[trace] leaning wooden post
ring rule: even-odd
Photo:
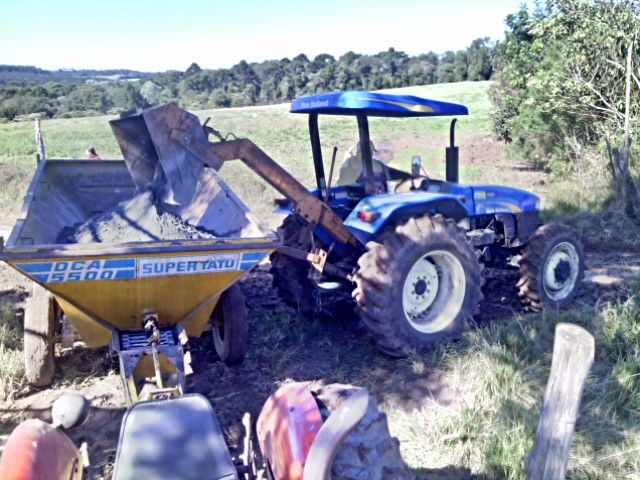
[[[36,118],[35,123],[35,139],[37,150],[37,158],[38,162],[46,159],[45,148],[43,139],[42,134],[40,122],[40,118]]]
[[[568,461],[573,433],[583,389],[588,372],[594,360],[594,339],[587,331],[576,325],[560,323],[556,328],[551,369],[533,450],[527,459],[526,466],[528,480],[564,480]]]

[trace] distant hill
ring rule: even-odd
[[[152,77],[153,73],[122,69],[96,70],[78,70],[74,69],[46,70],[31,66],[0,65],[0,84],[39,84],[51,82],[66,84],[73,84],[91,82],[129,81],[138,80],[142,80]]]
[[[440,83],[489,80],[492,76],[495,45],[489,38],[480,38],[473,41],[466,49],[438,54],[432,51],[413,56],[393,48],[373,54],[360,54],[350,51],[337,58],[327,54],[320,54],[311,60],[304,53],[290,58],[249,63],[243,60],[230,68],[204,69],[194,62],[184,71],[172,71],[149,73],[122,69],[100,70],[60,70],[50,71],[31,66],[0,65],[0,121],[22,119],[35,115],[43,118],[62,117],[75,117],[108,113],[114,115],[175,101],[184,107],[196,109],[261,105],[287,102],[301,96],[330,91],[361,90],[374,90]]]

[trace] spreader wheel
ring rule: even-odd
[[[547,308],[557,310],[567,307],[573,300],[577,293],[584,274],[584,252],[583,247],[575,232],[565,224],[557,223],[552,223],[540,227],[531,237],[520,262],[520,278],[518,284],[519,294],[523,302],[532,310],[537,311]]]
[[[247,347],[248,337],[248,314],[245,302],[244,294],[238,285],[233,285],[221,294],[221,297],[212,314],[211,319],[214,347],[219,359],[228,364],[238,363],[244,360]]]
[[[26,305],[24,319],[24,337],[23,341],[25,358],[25,375],[28,383],[35,387],[47,387],[53,383],[55,371],[55,358],[53,337],[55,333],[57,306],[55,299],[47,290],[38,284],[34,283],[32,293]]]

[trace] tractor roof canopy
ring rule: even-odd
[[[398,95],[377,93],[365,91],[348,91],[320,94],[302,97],[294,100],[291,105],[291,113],[299,113],[341,115],[353,115],[364,114],[368,116],[387,117],[412,117],[437,116],[468,115],[468,108],[463,105],[426,99],[409,95]]]

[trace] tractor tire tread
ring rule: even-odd
[[[407,336],[394,317],[389,296],[392,289],[398,281],[398,259],[411,254],[415,248],[426,245],[432,237],[447,241],[458,252],[466,274],[470,289],[469,298],[450,332],[433,334],[430,343],[442,337],[457,333],[462,328],[463,322],[477,314],[479,302],[483,299],[482,290],[484,282],[482,272],[483,266],[478,257],[479,252],[475,251],[468,241],[465,232],[451,219],[439,215],[408,219],[405,223],[397,225],[394,231],[388,233],[382,243],[370,242],[366,245],[367,251],[358,261],[358,270],[355,275],[356,287],[353,292],[353,297],[356,303],[356,311],[374,339],[377,346],[384,353],[393,357],[406,357],[413,348],[424,346]]]
[[[315,303],[312,295],[313,286],[307,277],[309,268],[307,262],[276,252],[270,255],[271,267],[270,272],[273,279],[273,284],[283,301],[288,305],[303,314],[313,313]],[[302,226],[292,214],[284,219],[279,231],[286,247],[306,249],[307,245],[298,238],[298,234]]]
[[[519,270],[520,276],[516,285],[518,289],[518,295],[527,310],[537,312],[549,307],[557,309],[562,308],[572,301],[581,282],[584,274],[584,253],[582,245],[576,233],[566,224],[556,222],[540,226],[530,238],[521,258]],[[580,266],[575,290],[567,297],[560,302],[555,302],[545,297],[542,290],[540,277],[545,257],[550,247],[559,239],[564,239],[570,241],[576,246],[580,260]]]
[[[331,470],[331,479],[336,480],[407,480],[411,478],[409,471],[400,454],[399,441],[390,435],[386,414],[380,411],[374,399],[370,397],[368,408],[364,417],[344,441],[334,460]],[[323,414],[327,417],[334,410],[351,394],[359,389],[349,385],[333,384],[321,388],[314,393]]]

